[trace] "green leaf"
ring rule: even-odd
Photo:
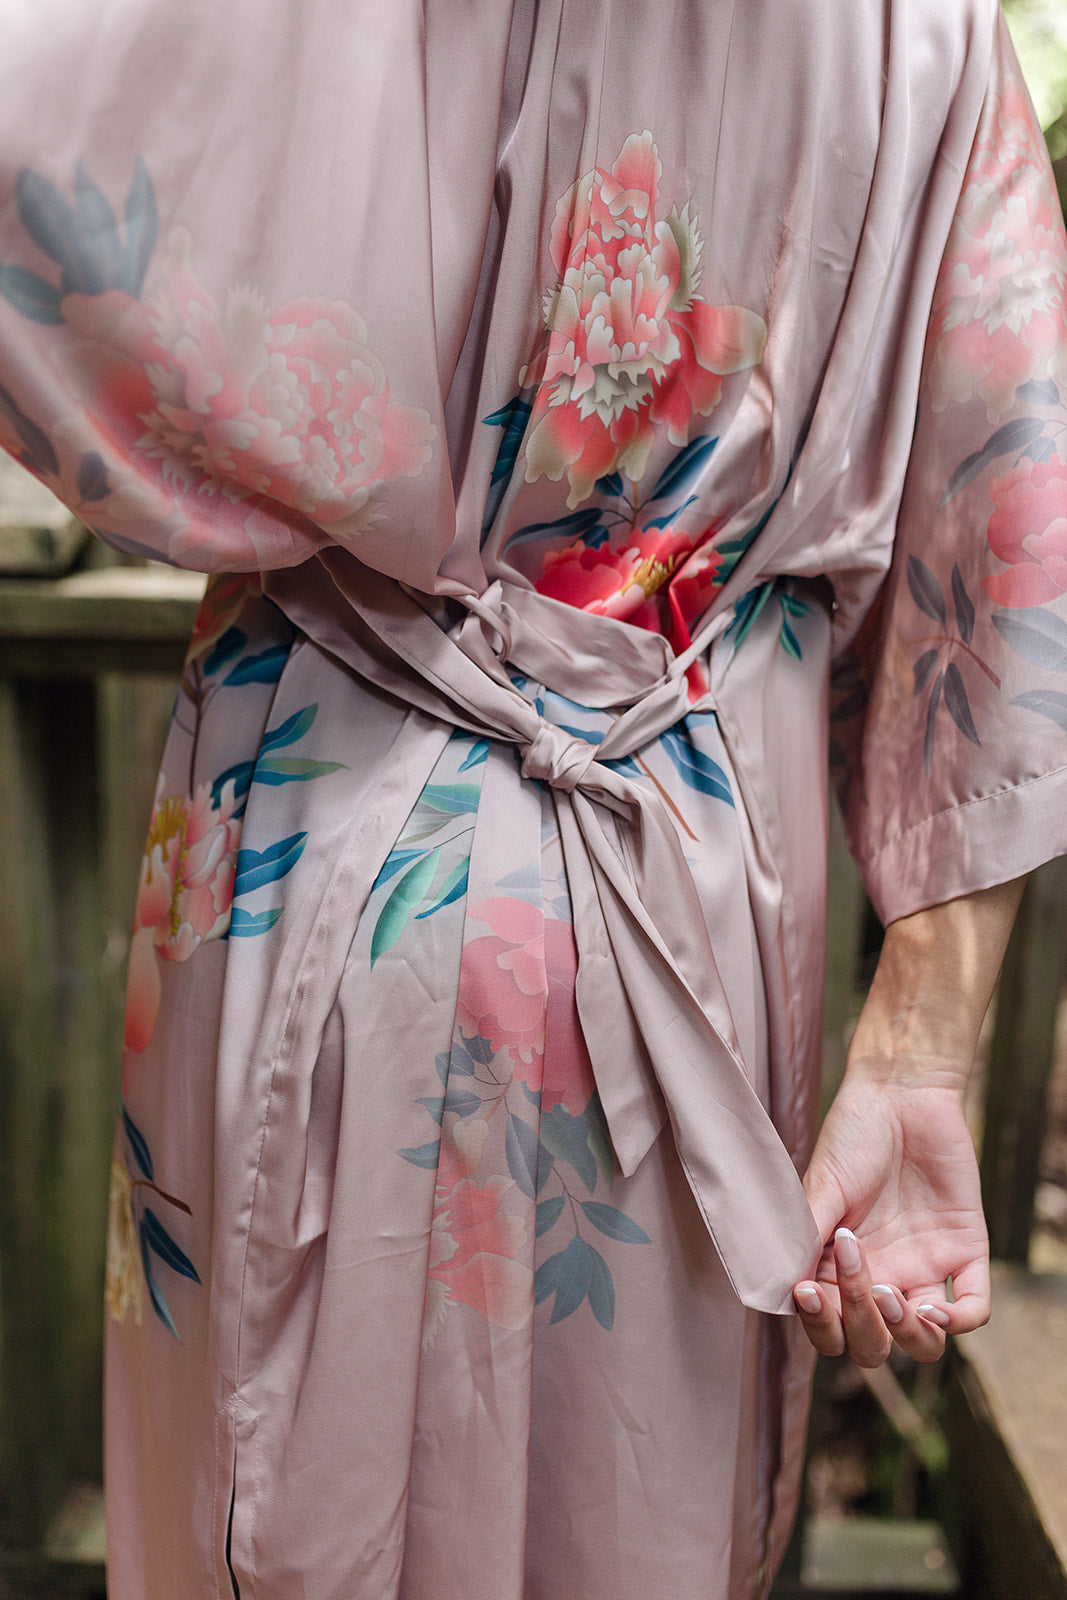
[[[432,905],[417,914],[418,919],[429,917],[442,908],[460,899],[467,891],[469,875],[470,857],[468,856],[459,862],[449,875]]]
[[[438,867],[441,851],[439,846],[425,855],[402,876],[388,898],[377,920],[372,938],[370,962],[372,968],[381,955],[393,947],[401,935],[415,906],[419,904],[429,889]]]
[[[419,803],[426,805],[434,810],[451,814],[467,814],[477,811],[481,794],[480,785],[454,783],[445,785],[426,785],[419,797]]]
[[[306,758],[270,756],[256,762],[252,778],[252,783],[263,783],[269,786],[279,786],[287,782],[311,780],[341,770],[347,770],[343,763],[331,762],[321,762]]]
[[[315,720],[319,704],[314,703],[294,713],[274,729],[267,730],[260,745],[261,752],[280,748],[296,742],[308,732]]]
[[[143,1177],[152,1182],[154,1176],[153,1163],[147,1142],[132,1120],[124,1103],[121,1106],[121,1116],[124,1129],[132,1150],[135,1162]]]
[[[537,1135],[530,1126],[509,1112],[505,1138],[505,1154],[509,1173],[522,1193],[531,1198],[535,1196],[538,1146]]]
[[[299,860],[309,835],[305,832],[287,837],[261,852],[243,849],[237,854],[233,892],[233,897],[252,892],[287,875]]]
[[[224,686],[241,686],[252,683],[272,684],[279,681],[289,657],[290,649],[288,645],[273,646],[262,652],[242,659],[224,680]]]
[[[587,1128],[588,1145],[602,1173],[609,1183],[613,1181],[615,1174],[614,1156],[606,1121],[598,1094],[594,1093],[583,1115]]]

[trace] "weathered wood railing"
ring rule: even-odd
[[[0,1496],[0,1533],[9,1577],[22,1560],[19,1594],[68,1592],[58,1566],[49,1591],[28,1561],[73,1483],[99,1476],[100,1307],[106,1190],[122,1011],[122,980],[137,861],[177,674],[203,580],[168,570],[110,567],[56,579],[0,580]],[[1067,1596],[1067,1531],[1047,1512],[1045,1486],[1067,1494],[1067,1393],[1046,1391],[1058,1420],[1040,1458],[1026,1458],[1013,1417],[1019,1390],[1039,1380],[1033,1345],[1001,1340],[1021,1305],[1051,1326],[1064,1317],[1064,1285],[1022,1277],[1000,1284],[1003,1310],[991,1330],[963,1341],[951,1385],[951,1437],[970,1462],[960,1557],[979,1547],[992,1522],[972,1512],[981,1503],[973,1463],[999,1451],[989,1470],[999,1473],[997,1537],[1044,1540],[1027,1600]],[[1057,863],[1037,874],[1029,887],[1002,985],[989,1070],[983,1179],[997,1253],[1026,1261],[1056,1011],[1062,988],[1067,868]],[[827,1078],[831,1087],[841,1069],[848,1026],[863,999],[859,957],[866,904],[835,820],[831,838],[831,904],[826,1019]],[[982,1600],[1018,1600],[987,1549]],[[1063,1366],[1067,1337],[1049,1365]]]

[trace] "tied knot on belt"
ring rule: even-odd
[[[598,748],[584,739],[568,732],[542,717],[530,742],[523,747],[522,772],[523,777],[546,782],[553,788],[570,793],[581,784],[590,765],[597,759]]]

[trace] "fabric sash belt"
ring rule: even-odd
[[[462,596],[469,614],[459,631],[448,634],[400,586],[336,550],[298,568],[265,573],[264,591],[304,633],[366,681],[442,722],[518,746],[523,774],[553,787],[572,902],[578,955],[577,1006],[617,1160],[626,1176],[635,1170],[669,1117],[680,1159],[720,1259],[741,1302],[754,1309],[781,1315],[792,1311],[791,1286],[811,1271],[822,1246],[796,1170],[746,1073],[697,893],[674,825],[660,797],[614,772],[606,763],[633,754],[689,712],[714,709],[710,696],[691,706],[684,672],[691,659],[727,627],[729,612],[715,617],[684,657],[675,658],[663,638],[577,611],[515,586],[494,583],[482,596]],[[504,662],[586,705],[623,708],[598,746],[547,722],[510,681]]]

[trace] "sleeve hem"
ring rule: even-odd
[[[858,865],[875,909],[885,925],[914,912],[1017,878],[1067,851],[1067,765],[992,794],[964,801],[920,821],[872,852],[857,852]]]

